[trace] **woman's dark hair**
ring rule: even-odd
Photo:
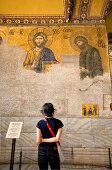
[[[49,117],[53,116],[55,110],[53,104],[51,103],[45,103],[43,106],[41,111],[43,115],[44,113],[44,115]]]

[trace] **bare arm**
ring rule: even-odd
[[[57,132],[56,137],[54,137],[42,139],[42,142],[46,142],[50,143],[59,141],[62,133],[62,128],[59,128]]]
[[[41,131],[38,127],[37,130],[37,145],[39,145],[42,141],[41,135],[42,137]]]

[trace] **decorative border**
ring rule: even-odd
[[[101,12],[101,16],[94,16],[90,17],[90,8],[92,4],[93,0],[80,0],[80,4],[78,13],[78,17],[74,15],[74,22],[78,20],[81,22],[78,22],[84,24],[88,24],[92,25],[91,24],[95,25],[100,24],[105,24],[105,20],[106,14],[109,12],[107,12],[110,8],[111,6],[112,8],[112,0],[105,0],[103,4],[103,6]]]
[[[70,12],[71,5],[70,0],[63,0],[65,8],[64,13],[63,15],[46,15],[48,14],[44,15],[16,15],[10,14],[12,15],[7,14],[7,15],[0,14],[0,26],[8,26],[6,25],[13,26],[24,25],[26,26],[33,25],[31,26],[36,25],[51,25],[60,24],[67,23],[69,22]]]
[[[104,16],[107,16],[112,10],[112,0],[108,0],[107,2],[107,6],[104,12]]]
[[[101,17],[89,17],[90,9],[90,4],[91,4],[93,0],[81,0],[80,2],[79,13],[78,17],[74,16],[74,12],[75,6],[76,1],[74,0],[66,0],[64,1],[65,5],[65,8],[64,15],[44,16],[46,15],[40,16],[29,16],[9,15],[0,15],[0,26],[44,26],[67,25],[65,24],[74,25],[104,25],[105,23],[105,16],[109,7],[111,1],[110,0],[104,1],[106,3],[105,7],[103,4],[103,7]],[[74,18],[75,17],[77,18]]]
[[[62,15],[46,15],[48,14],[44,15],[16,15],[10,14],[12,15],[7,14],[7,15],[0,14],[0,25],[4,26],[8,25],[10,26],[25,25],[47,25],[52,24],[50,25],[57,24],[62,24],[62,23],[67,21],[69,17],[69,11],[70,3],[69,5],[68,0],[62,0],[64,1],[64,5],[66,10],[64,10],[64,14]]]
[[[0,18],[0,26],[54,26],[58,25],[59,26],[68,24],[66,25],[104,25],[105,23],[105,19],[92,19],[88,20],[84,19],[86,20],[75,19],[70,22],[69,21],[68,19],[56,18],[57,19],[51,18],[47,18],[49,19],[44,18],[40,19],[34,18],[33,19],[29,18],[15,18],[17,19],[13,18],[15,19],[9,18]]]
[[[88,1],[88,2],[87,6],[88,4],[87,9],[88,7],[86,15],[88,20],[92,19],[97,20],[104,19],[107,13],[107,11],[111,3],[111,0],[104,0],[102,10],[101,8],[101,12],[100,16],[92,16],[91,18],[90,14],[91,6],[93,2],[93,0],[82,0],[84,1],[83,4],[84,6],[84,2],[87,1]],[[82,7],[83,9],[83,6]]]
[[[29,14],[22,14],[24,15],[20,14],[22,15],[18,14],[14,15],[16,14],[0,14],[0,17],[5,18],[9,19],[7,18],[14,18],[12,19],[17,18],[22,18],[20,19],[30,18],[36,18],[37,19],[42,17],[43,18],[52,18],[50,17],[57,18],[61,18],[59,17],[65,18],[67,13],[68,3],[69,5],[68,0],[63,0],[64,8],[65,6],[64,10],[64,14],[55,14],[49,15],[51,14],[42,14],[38,15],[37,13],[37,15],[33,14],[35,15]]]
[[[90,8],[88,8],[90,3],[92,2],[88,0],[83,0],[79,3],[81,3],[79,10],[79,17],[81,20],[85,20],[86,19],[87,20],[88,16],[87,18],[88,14],[88,9]]]

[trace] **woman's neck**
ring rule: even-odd
[[[53,118],[53,116],[50,117],[46,116],[44,117],[47,118]]]

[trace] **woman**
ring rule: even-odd
[[[43,106],[41,111],[44,117],[44,119],[40,120],[37,124],[37,135],[38,153],[38,161],[39,169],[42,170],[48,170],[48,162],[52,170],[60,170],[60,161],[58,152],[56,142],[58,142],[60,139],[62,132],[63,123],[60,120],[53,117],[55,109],[54,108],[52,103],[45,103]],[[48,130],[47,123],[48,121],[48,123],[53,131],[55,135],[55,137],[52,137],[52,133],[51,135],[49,128]]]

